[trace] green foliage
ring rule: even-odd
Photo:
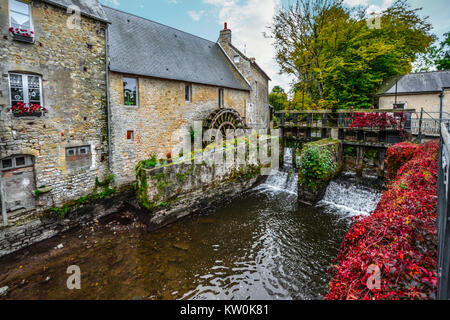
[[[318,187],[335,173],[338,165],[333,160],[333,156],[331,152],[328,148],[312,144],[307,144],[303,150],[300,162],[300,171],[299,175],[301,184],[305,185],[311,188],[316,188]]]
[[[356,157],[357,151],[356,153],[356,148],[351,146],[349,147],[344,147],[344,156],[347,157]]]
[[[276,111],[284,110],[288,108],[288,97],[284,90],[280,87],[279,86],[275,86],[272,91],[269,95],[269,104],[273,106],[276,113]]]
[[[111,174],[107,176],[103,182],[100,182],[98,178],[97,176],[95,182],[97,187],[108,187],[115,179],[115,175],[113,174]]]
[[[378,151],[375,149],[366,149],[365,152],[364,157],[369,160],[373,160],[372,161],[376,159],[378,154]]]
[[[430,71],[435,68],[439,70],[450,70],[450,32],[443,34],[444,39],[436,45],[430,46],[424,54],[420,55],[419,60],[415,68],[415,72],[421,72]]]
[[[270,30],[276,49],[276,58],[283,72],[297,77],[297,83],[294,88],[294,96],[290,109],[347,108],[367,108],[371,106],[373,97],[385,80],[410,72],[418,54],[425,52],[435,37],[430,34],[431,26],[427,20],[420,17],[417,9],[412,9],[406,0],[397,0],[389,8],[382,12],[379,29],[369,27],[367,21],[368,17],[364,8],[352,8],[345,6],[341,0],[297,0],[295,4],[280,8],[276,14]]]

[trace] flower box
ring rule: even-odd
[[[18,103],[11,108],[14,117],[41,117],[47,109],[43,107],[38,104],[17,102]]]
[[[23,113],[21,114],[17,113],[13,113],[13,116],[17,118],[28,117],[42,117],[44,113],[42,112],[35,112],[33,113]]]
[[[15,29],[11,27],[9,30],[14,40],[15,40],[28,43],[34,43],[34,32],[23,29],[15,28]]]

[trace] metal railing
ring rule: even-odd
[[[418,141],[421,142],[424,137],[433,138],[439,138],[441,133],[441,123],[450,123],[450,114],[446,112],[442,112],[442,114],[439,112],[427,112],[422,107],[420,115],[417,119],[413,119],[411,127],[412,134],[418,137]]]
[[[449,121],[441,123],[441,135],[439,159],[438,184],[438,215],[437,219],[438,237],[438,275],[439,279],[438,286],[438,299],[443,300],[450,300],[450,287],[449,283],[450,279],[450,229],[449,231],[450,223],[450,187],[450,138]]]

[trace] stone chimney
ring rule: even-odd
[[[228,29],[228,26],[226,21],[224,24],[224,29],[220,31],[220,36],[218,42],[223,48],[227,47],[231,42],[232,38],[232,33],[230,29]]]

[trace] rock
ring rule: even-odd
[[[189,250],[189,245],[180,243],[175,243],[177,244],[173,244],[173,247],[180,250],[187,251]]]
[[[0,288],[0,297],[6,297],[8,295],[9,291],[9,287],[7,286]]]

